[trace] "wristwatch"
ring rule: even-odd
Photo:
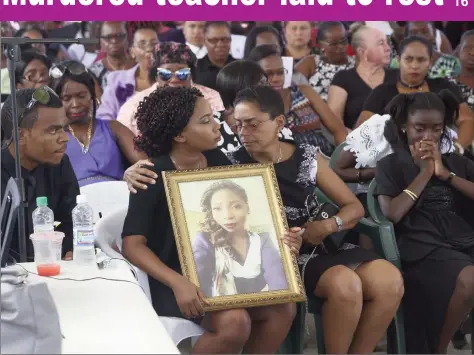
[[[337,232],[340,232],[342,230],[343,226],[343,222],[341,218],[337,216],[333,216],[332,218],[334,218],[337,226]]]

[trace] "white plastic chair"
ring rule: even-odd
[[[125,218],[127,213],[127,208],[122,208],[100,219],[95,226],[95,230],[96,242],[101,250],[110,257],[124,259],[123,255],[114,250],[111,245],[115,242],[119,249],[122,250],[122,240],[121,235]],[[177,345],[183,340],[189,338],[193,338],[193,344],[199,336],[203,334],[204,329],[192,322],[185,319],[172,317],[159,317],[164,326],[176,345]],[[151,296],[147,274],[138,268],[134,267],[137,273],[138,281],[144,291],[151,303]]]
[[[94,210],[94,224],[99,220],[100,216],[104,217],[118,210],[128,206],[129,200],[129,191],[125,181],[108,181],[104,182],[100,182],[84,186],[80,188],[81,194],[87,195],[88,202]]]

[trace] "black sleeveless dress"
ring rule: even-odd
[[[307,204],[315,203],[315,198],[307,198],[313,196],[316,187],[317,159],[317,153],[321,153],[319,148],[308,144],[296,144],[294,155],[287,160],[274,165],[279,187],[285,210],[289,227],[302,226],[309,218]],[[322,274],[331,267],[339,265],[344,265],[355,269],[360,263],[381,259],[373,252],[345,242],[336,253],[328,254],[318,247],[313,254],[314,246],[305,244],[301,248],[298,261],[301,269],[305,263],[304,282],[307,294],[313,295],[318,281]],[[233,164],[251,164],[256,162],[248,153],[243,146],[227,155]],[[295,144],[293,140],[285,143]]]

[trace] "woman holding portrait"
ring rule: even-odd
[[[241,90],[234,103],[235,126],[243,146],[228,155],[233,164],[273,163],[284,205],[288,222],[290,227],[304,229],[302,236],[304,243],[300,251],[299,262],[302,270],[306,293],[324,299],[323,318],[326,349],[328,353],[371,353],[384,334],[397,309],[403,294],[403,282],[399,271],[390,263],[377,257],[373,252],[345,243],[336,250],[328,252],[321,245],[328,236],[339,231],[351,229],[364,214],[363,208],[357,199],[331,169],[317,147],[306,144],[296,144],[291,141],[279,139],[279,133],[284,126],[284,104],[279,94],[267,85]],[[311,213],[317,205],[314,194],[316,186],[341,208],[335,217],[323,221],[310,222]]]
[[[130,195],[129,207],[123,230],[123,254],[131,262],[149,275],[149,281],[153,306],[160,316],[185,317],[201,324],[206,332],[199,337],[192,350],[196,353],[275,353],[287,335],[295,316],[296,308],[294,304],[277,305],[247,309],[236,309],[203,313],[203,306],[207,303],[206,297],[198,287],[185,278],[182,274],[163,182],[161,175],[162,171],[199,169],[230,164],[227,158],[217,147],[220,138],[219,124],[215,121],[209,104],[198,89],[181,87],[166,87],[157,89],[141,102],[136,114],[138,129],[140,133],[136,140],[136,146],[151,157],[150,174],[157,180],[144,189]],[[286,233],[284,242],[294,248],[299,248],[301,241],[296,232],[291,230]]]

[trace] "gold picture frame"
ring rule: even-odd
[[[181,171],[163,171],[162,174],[180,262],[183,275],[200,288],[206,296],[210,305],[204,305],[205,311],[252,307],[295,302],[301,302],[306,300],[305,290],[300,275],[296,257],[282,241],[282,237],[288,226],[273,164],[251,164],[206,168],[208,169]],[[247,243],[245,259],[237,263],[235,255],[228,253],[228,249],[212,242],[212,233],[202,232],[206,221],[219,230],[222,235],[235,235],[229,228],[242,226],[241,222],[220,225],[214,218],[240,218],[226,212],[226,217],[216,214],[222,208],[210,207],[212,196],[207,200],[201,198],[215,186],[231,183],[239,185],[247,198],[245,220],[245,234],[249,236]],[[257,269],[251,263],[256,263],[261,272],[254,278],[248,276]],[[202,212],[202,201],[208,201],[209,205],[206,213]],[[225,198],[232,195],[224,195],[222,202],[212,203],[223,203],[222,209],[228,211]],[[236,205],[231,207],[237,214],[245,207]],[[287,288],[281,276],[280,267],[283,268]],[[251,290],[247,293],[238,291],[243,289]],[[254,286],[260,290],[254,293]],[[264,268],[265,263],[272,266]],[[210,223],[208,215],[213,217]],[[265,288],[259,288],[265,283]],[[262,203],[266,196],[266,202]]]

